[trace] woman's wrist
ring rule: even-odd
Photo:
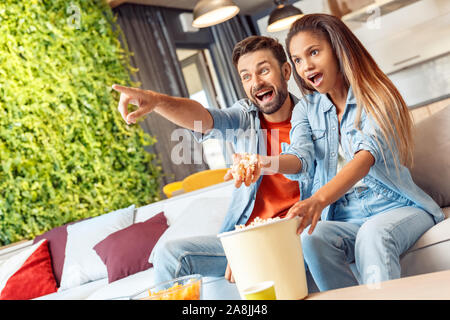
[[[261,168],[267,172],[275,173],[288,174],[296,174],[301,171],[302,165],[301,167],[301,162],[296,156],[292,155],[265,156],[259,155],[259,161]]]
[[[328,206],[330,203],[327,199],[325,195],[318,191],[313,196],[312,194],[311,199],[317,202],[322,208],[322,209]]]

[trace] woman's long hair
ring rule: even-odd
[[[410,168],[412,164],[412,120],[406,104],[397,89],[387,76],[382,72],[372,57],[357,38],[345,24],[337,17],[325,14],[310,14],[302,17],[292,25],[286,39],[286,47],[290,61],[294,65],[290,51],[290,44],[294,36],[300,32],[307,31],[324,36],[330,43],[338,62],[340,71],[343,75],[345,84],[351,86],[357,102],[357,115],[355,121],[355,127],[360,128],[361,113],[363,108],[367,115],[371,116],[381,130],[383,137],[395,159],[405,166]],[[304,81],[293,68],[294,78],[303,95],[316,91]]]

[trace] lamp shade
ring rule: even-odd
[[[200,0],[194,8],[193,15],[193,21],[192,25],[197,28],[202,28],[207,27],[224,22],[225,21],[232,18],[239,13],[239,7],[230,0]]]
[[[275,32],[283,30],[289,28],[291,24],[304,15],[302,11],[294,6],[290,5],[279,4],[275,10],[271,13],[269,18],[267,30],[269,32]]]

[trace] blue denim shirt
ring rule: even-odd
[[[205,135],[198,132],[191,132],[199,143],[209,138],[225,140],[232,143],[236,153],[241,153],[245,152],[252,153],[257,153],[261,155],[266,155],[266,137],[265,133],[261,128],[258,108],[248,99],[242,99],[235,103],[232,107],[225,109],[207,109],[213,117],[214,123],[214,129]],[[262,175],[256,183],[252,184],[247,188],[244,184],[239,188],[233,190],[232,199],[223,223],[220,232],[234,230],[235,225],[246,223],[251,215],[255,204],[256,194],[262,179]],[[294,104],[297,104],[299,100],[291,94],[291,98]],[[300,195],[302,198],[302,185],[300,182]]]
[[[336,174],[338,157],[339,137],[339,124],[335,106],[325,94],[315,92],[302,98],[294,108],[291,120],[290,143],[282,146],[282,154],[294,154],[302,161],[302,170],[297,174],[285,176],[292,180],[299,180],[307,178],[313,182],[303,191],[308,198],[333,178]],[[351,160],[356,152],[360,150],[367,150],[374,156],[375,162],[363,181],[368,187],[393,200],[403,197],[411,201],[417,206],[432,215],[436,223],[444,220],[444,215],[437,203],[413,182],[409,169],[399,164],[398,173],[395,166],[394,158],[382,136],[380,129],[372,119],[363,110],[360,123],[360,130],[356,129],[354,125],[357,109],[356,100],[351,87],[348,92],[345,110],[340,124],[341,144],[347,161]],[[331,219],[329,206],[322,211],[321,220]]]

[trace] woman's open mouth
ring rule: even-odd
[[[309,81],[313,86],[318,87],[322,82],[323,78],[323,74],[321,73],[317,73],[310,75],[307,77]]]
[[[275,95],[273,89],[262,89],[264,90],[260,90],[255,93],[255,97],[261,102],[265,103],[271,101]]]

